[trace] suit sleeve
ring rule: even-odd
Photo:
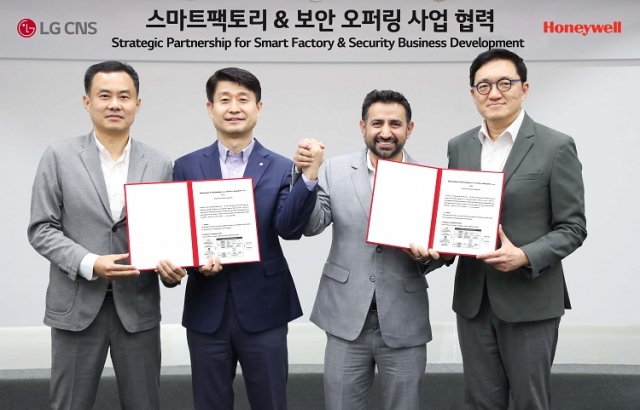
[[[332,222],[332,218],[329,181],[330,181],[330,162],[325,162],[321,168],[318,176],[319,180],[317,188],[317,199],[307,225],[304,231],[304,236],[314,236],[323,232]]]
[[[449,140],[447,148],[448,168],[450,169],[454,169],[458,168],[455,161],[457,157],[457,154],[453,152],[455,147],[452,141],[453,140]]]
[[[32,190],[30,221],[28,227],[27,233],[29,241],[34,249],[65,273],[73,280],[77,279],[81,261],[89,252],[88,250],[71,239],[64,234],[61,220],[63,203],[63,194],[59,178],[60,162],[53,148],[48,148],[41,160],[37,170]]]
[[[274,225],[279,236],[285,239],[300,239],[311,215],[316,200],[317,192],[308,190],[302,178],[299,178],[292,184],[292,164],[282,176],[278,198],[278,202],[275,216]]]
[[[177,160],[176,160],[173,167],[173,180],[176,181],[184,181],[184,175],[182,169],[181,163]]]
[[[569,138],[566,143],[560,145],[556,153],[549,182],[552,231],[533,242],[521,247],[529,259],[531,267],[531,277],[534,278],[538,276],[550,267],[557,263],[580,247],[587,236],[584,195],[584,185],[582,177],[582,166],[577,156],[577,151],[573,139]]]
[[[166,165],[165,172],[163,178],[164,181],[173,181],[173,169],[171,161],[169,160]]]

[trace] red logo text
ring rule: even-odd
[[[558,24],[552,21],[543,21],[543,33],[568,34],[581,34],[582,36],[586,36],[590,34],[616,34],[622,32],[622,21],[617,21],[607,24]]]

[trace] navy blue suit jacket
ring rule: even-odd
[[[302,312],[295,286],[280,244],[278,236],[284,239],[300,239],[316,201],[316,192],[308,190],[301,179],[291,188],[292,161],[265,148],[256,140],[254,147],[247,164],[244,176],[253,178],[254,191],[261,262],[225,265],[222,271],[215,276],[207,277],[193,269],[188,269],[188,275],[183,316],[183,326],[191,330],[203,333],[211,333],[217,330],[223,317],[227,289],[230,287],[239,321],[246,331],[259,332],[279,326],[301,316]],[[191,153],[176,160],[174,166],[174,180],[197,180],[222,178],[217,141],[210,146]]]

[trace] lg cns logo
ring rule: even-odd
[[[32,37],[36,32],[36,24],[33,20],[29,19],[23,19],[18,23],[17,28],[17,30],[20,36],[27,38]]]
[[[97,33],[97,22],[76,22],[78,21],[60,22],[55,21],[50,23],[40,22],[39,27],[40,35],[93,35]],[[38,31],[37,24],[32,20],[27,18],[20,21],[17,26],[17,30],[19,35],[25,38],[32,37]]]

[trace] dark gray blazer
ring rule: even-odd
[[[40,162],[33,186],[31,206],[31,217],[28,229],[28,238],[35,250],[50,261],[49,282],[46,297],[46,309],[44,323],[55,328],[77,331],[87,328],[94,320],[104,299],[108,281],[100,278],[89,282],[77,274],[83,258],[90,252],[100,255],[128,253],[128,243],[124,208],[119,219],[115,224],[110,214],[109,200],[95,140],[92,134],[55,143],[46,150]],[[158,274],[153,272],[142,272],[139,277],[113,280],[113,295],[116,308],[123,326],[130,332],[142,331],[157,326],[160,320],[160,299]],[[128,182],[168,181],[172,179],[172,165],[170,159],[160,151],[132,139],[128,175]]]
[[[367,165],[367,150],[352,154],[338,157],[326,161],[319,177],[318,198],[305,233],[306,237],[319,234],[329,225],[333,224],[333,237],[329,255],[324,267],[310,320],[328,333],[350,341],[355,340],[361,332],[375,291],[381,333],[384,341],[388,346],[396,348],[416,346],[427,343],[432,337],[429,319],[428,286],[424,275],[428,269],[421,264],[415,262],[400,249],[366,244],[366,235],[372,194]],[[407,162],[414,162],[405,152]]]
[[[500,272],[482,261],[469,257],[460,257],[457,266],[453,304],[454,311],[467,318],[473,318],[479,310],[485,284],[493,310],[498,317],[507,322],[535,321],[563,316],[565,309],[571,308],[565,281],[561,260],[580,247],[587,236],[584,197],[584,186],[581,172],[582,167],[572,138],[535,122],[526,114],[504,169],[506,175],[501,216],[501,221],[505,234],[514,245],[522,249],[529,258],[531,267],[523,267],[508,273]],[[449,168],[479,170],[481,166],[481,143],[478,137],[480,126],[451,139],[448,146]]]

